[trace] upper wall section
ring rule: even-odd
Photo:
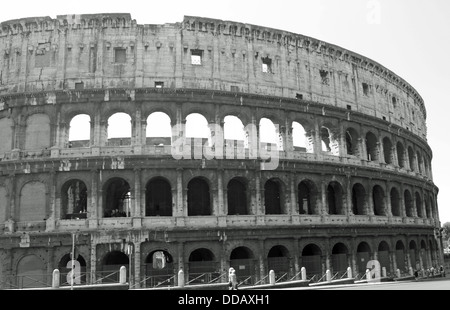
[[[0,24],[0,107],[9,95],[24,92],[82,89],[129,88],[159,87],[212,89],[300,99],[331,105],[384,119],[411,131],[426,140],[426,111],[423,100],[414,88],[400,77],[381,65],[365,57],[331,44],[309,37],[280,30],[228,21],[186,16],[181,23],[158,25],[138,25],[129,14],[110,14],[64,15],[53,19],[49,17],[38,17],[7,21]]]

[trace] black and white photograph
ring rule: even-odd
[[[450,175],[448,135],[450,74],[450,2],[445,0],[246,0],[86,1],[26,0],[3,2],[0,12],[0,291],[9,294],[63,292],[68,295],[102,291],[102,298],[123,290],[174,307],[214,308],[244,306],[277,307],[295,296],[320,302],[320,295],[348,291],[450,290]]]

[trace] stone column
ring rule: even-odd
[[[173,210],[175,216],[181,217],[184,216],[187,211],[185,213],[184,208],[183,185],[182,176],[183,172],[183,168],[178,168],[176,169],[177,181],[177,186],[176,191],[177,189],[176,201],[175,210]]]
[[[291,172],[290,177],[290,197],[291,203],[290,214],[294,215],[298,215],[299,214],[298,205],[299,205],[297,200],[298,196],[297,194],[296,187],[295,172]]]
[[[184,271],[185,277],[187,276],[189,271],[187,270],[189,269],[184,266],[184,243],[182,242],[178,242],[177,252],[178,250],[177,256],[177,260],[178,270],[174,270],[177,272],[174,274],[178,274],[178,271],[182,269]],[[177,280],[177,277],[176,278]]]

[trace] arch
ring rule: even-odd
[[[348,128],[346,131],[345,135],[346,141],[346,150],[348,155],[352,155],[358,157],[359,157],[359,147],[358,142],[359,136],[357,131],[353,128]]]
[[[130,186],[128,182],[122,178],[114,177],[106,182],[104,186],[103,195],[103,203],[104,217],[122,217],[131,216],[131,190]]]
[[[48,115],[44,114],[34,114],[29,116],[26,122],[25,143],[25,149],[41,149],[46,148],[51,146],[50,139],[50,119]]]
[[[415,167],[415,157],[414,152],[411,146],[409,146],[408,149],[408,151],[409,167],[411,171],[415,171],[416,170]]]
[[[310,214],[308,215],[318,214],[317,207],[317,201],[318,193],[317,189],[312,181],[308,180],[304,180],[299,183],[297,188],[298,194],[298,202],[299,214]]]
[[[69,285],[71,284],[67,277],[71,271],[73,269],[68,267],[69,262],[70,264],[71,258],[71,253],[66,253],[61,259],[58,264],[58,269],[60,272],[60,283],[62,286],[65,285]],[[80,276],[75,278],[74,280],[74,284],[85,284],[87,283],[86,262],[83,256],[75,252],[76,258],[80,266]]]
[[[348,267],[349,267],[348,256],[348,248],[342,243],[338,243],[333,246],[332,251],[331,260],[333,273],[339,272],[340,273],[346,272]]]
[[[341,185],[337,181],[334,181],[330,182],[327,188],[327,197],[328,213],[331,215],[343,215],[344,213],[343,202],[343,190]]]
[[[91,117],[87,114],[78,114],[73,117],[70,122],[69,127],[69,147],[74,147],[89,146],[89,143],[91,135]]]
[[[426,214],[425,215],[426,218],[432,218],[432,212],[430,207],[430,203],[428,197],[425,197],[424,200]]]
[[[418,257],[417,256],[417,246],[415,241],[413,240],[411,240],[409,244],[409,253],[411,265],[414,270],[416,270],[420,269],[420,262]]]
[[[422,173],[424,174],[426,173],[423,173],[422,168],[423,162],[422,157],[419,151],[416,152],[417,164],[418,168],[418,172],[422,174]]]
[[[149,181],[146,185],[145,190],[145,216],[172,216],[172,191],[170,183],[165,179],[161,177],[155,177]]]
[[[0,155],[11,151],[13,147],[13,128],[14,124],[11,118],[1,118],[0,121],[0,133],[1,131],[0,140]]]
[[[407,218],[408,217],[413,217],[415,216],[413,208],[413,202],[412,197],[410,191],[406,189],[404,192],[404,201],[406,213]]]
[[[384,160],[386,164],[392,164],[392,144],[389,138],[388,137],[384,137],[383,140],[383,144]]]
[[[248,201],[250,201],[249,193],[247,190],[247,181],[244,179],[239,177],[235,177],[228,182],[227,189],[227,197],[228,211],[228,215],[248,215],[249,213]]]
[[[422,210],[422,199],[419,193],[417,191],[415,194],[415,203],[417,212],[417,216],[422,218],[423,217],[424,217]]]
[[[280,245],[276,245],[271,248],[268,253],[267,258],[268,271],[274,270],[275,275],[277,280],[283,279],[284,280],[288,280],[290,275],[290,261],[289,252],[286,247]]]
[[[404,168],[405,168],[405,150],[402,143],[401,142],[397,142],[397,158],[399,167]]]
[[[371,251],[370,247],[367,242],[362,242],[358,244],[357,249],[356,257],[357,263],[357,272],[363,274],[364,274],[367,268],[367,264],[371,259]]]
[[[380,263],[380,267],[382,268],[386,268],[387,275],[393,272],[390,261],[390,253],[389,255],[390,248],[387,242],[385,241],[381,241],[378,246],[378,260]]]
[[[373,205],[374,211],[374,215],[379,216],[384,216],[386,215],[385,202],[385,197],[384,190],[381,186],[377,185],[376,184],[373,188],[372,193]]]
[[[217,273],[218,267],[218,263],[215,258],[214,254],[208,249],[204,248],[200,248],[191,252],[188,259],[189,263],[189,282],[194,284],[197,283],[203,283],[211,279],[213,274]]]
[[[47,215],[46,208],[47,203],[46,194],[46,189],[45,185],[41,182],[37,181],[32,181],[27,183],[22,187],[20,197],[19,220],[20,222],[35,221],[44,221]]]
[[[397,269],[400,269],[400,271],[405,272],[407,272],[407,265],[406,258],[405,247],[402,241],[398,240],[400,241],[397,241],[395,251],[396,257],[396,261]]]
[[[43,260],[34,254],[30,254],[25,256],[20,259],[17,265],[17,271],[16,269],[17,279],[18,283],[17,284],[19,288],[35,288],[44,287],[46,284],[46,276],[47,272],[46,267]]]
[[[284,203],[283,194],[283,189],[282,184],[280,180],[275,178],[273,178],[266,181],[264,185],[264,198],[265,214],[269,215],[272,214],[283,214]]]
[[[83,181],[77,179],[73,179],[64,183],[64,184],[61,188],[61,219],[86,218],[87,213],[88,195],[87,187]]]
[[[331,137],[330,130],[326,127],[322,126],[320,130],[321,143],[323,152],[331,152],[332,150],[331,141]]]
[[[145,283],[147,287],[153,287],[162,283],[167,283],[169,286],[174,284],[173,276],[174,272],[174,268],[173,257],[167,250],[157,249],[148,254],[145,260],[145,269],[146,281]]]
[[[367,160],[370,161],[378,161],[379,159],[378,140],[376,136],[372,132],[368,132],[366,135],[366,140]]]
[[[201,177],[196,177],[189,181],[188,186],[187,198],[188,208],[188,216],[204,216],[212,214],[211,210],[210,199],[211,201],[209,185],[207,181]]]
[[[212,136],[211,135],[207,120],[202,114],[198,113],[192,113],[186,116],[186,127],[185,129],[187,138],[201,138],[208,139]]]
[[[305,152],[306,152],[308,148],[308,144],[309,144],[305,129],[304,129],[303,125],[298,122],[294,121],[293,123],[292,121],[292,135],[294,150]]]
[[[367,213],[366,210],[366,193],[365,189],[363,185],[359,183],[357,183],[353,185],[352,190],[352,210],[354,215],[364,215]]]
[[[307,244],[303,249],[301,254],[302,258],[302,267],[306,268],[306,273],[308,277],[312,277],[314,275],[323,275],[322,264],[322,251],[317,245],[313,244]]]
[[[241,246],[232,250],[230,257],[230,267],[235,269],[238,283],[242,282],[246,285],[254,284],[253,275],[256,271],[257,267],[257,263],[254,257],[254,253],[247,247]]]
[[[115,250],[110,252],[109,252],[103,257],[102,261],[102,265],[100,269],[102,274],[102,283],[117,283],[119,280],[119,272],[121,267],[124,266],[128,271],[129,265],[129,260],[128,256],[124,253],[120,251]],[[127,271],[126,275],[128,281],[129,276]]]
[[[234,140],[245,141],[246,139],[245,131],[244,130],[244,126],[241,120],[241,119],[236,116],[232,115],[228,115],[224,117],[224,139],[230,140]]]
[[[131,123],[131,118],[129,114],[122,112],[117,112],[113,114],[108,118],[107,133],[108,145],[113,146],[131,145],[132,128]]]
[[[166,113],[157,111],[152,113],[147,117],[146,122],[146,145],[171,145],[172,132],[171,121],[170,117]]]
[[[391,211],[393,216],[401,216],[400,196],[400,195],[398,191],[395,187],[393,187],[390,192]]]
[[[274,147],[279,150],[283,150],[283,146],[280,140],[279,133],[279,128],[278,123],[276,126],[270,119],[266,118],[261,118],[259,124],[260,142],[265,144],[270,145],[271,148]]]

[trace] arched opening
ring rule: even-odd
[[[430,205],[430,204],[427,197],[424,199],[426,214],[426,218],[431,218],[432,216]]]
[[[245,137],[246,137],[243,123],[242,122],[238,117],[231,115],[229,115],[224,118],[224,139],[231,140],[246,141]]]
[[[316,210],[317,190],[312,182],[308,180],[304,180],[298,184],[298,200],[299,214],[308,214],[310,215],[317,214]]]
[[[386,268],[386,270],[387,274],[388,274],[392,273],[390,260],[389,251],[389,246],[386,241],[381,241],[378,247],[378,260],[380,264],[380,268]]]
[[[269,215],[272,214],[283,214],[282,205],[283,205],[282,192],[282,187],[280,181],[276,179],[267,180],[264,186],[264,196],[265,214]]]
[[[275,274],[276,281],[285,281],[289,280],[291,273],[290,275],[289,255],[289,251],[283,246],[278,245],[271,248],[268,254],[267,260],[268,266],[268,271],[273,270]]]
[[[415,215],[413,211],[413,202],[411,194],[409,191],[410,190],[405,190],[404,195],[404,201],[406,213],[407,218],[408,217],[414,217]]]
[[[392,144],[389,138],[387,137],[386,136],[383,140],[383,144],[384,160],[386,164],[391,164],[392,162]]]
[[[218,276],[218,263],[215,259],[214,254],[210,250],[203,248],[197,249],[192,252],[189,257],[189,282],[193,284],[205,284],[210,282],[210,281]]]
[[[420,254],[419,265],[420,269],[425,268],[431,267],[432,266],[428,266],[427,251],[426,247],[426,243],[423,239],[420,244],[420,251],[419,256]],[[419,268],[415,269],[418,270]]]
[[[396,255],[396,259],[397,269],[398,269],[403,273],[407,273],[408,271],[406,260],[405,249],[403,242],[399,241],[396,244],[396,249],[395,253]]]
[[[251,285],[255,283],[256,279],[254,277],[255,272],[256,274],[257,263],[255,259],[254,260],[254,255],[252,251],[246,247],[243,246],[235,248],[231,253],[230,256],[230,267],[235,269],[238,283],[242,283],[244,285]]]
[[[294,150],[297,151],[305,152],[307,151],[308,141],[304,127],[299,123],[297,122],[293,122],[292,125],[292,134]]]
[[[89,115],[85,114],[78,114],[70,120],[69,137],[69,141],[68,148],[77,147],[87,147],[90,145],[91,129],[91,120]]]
[[[102,261],[101,274],[102,279],[102,283],[118,283],[120,276],[120,269],[123,265],[127,271],[129,267],[129,260],[128,256],[124,253],[120,251],[111,251],[105,255]],[[128,271],[126,277],[128,282],[129,276]]]
[[[416,154],[418,168],[418,172],[422,174],[423,170],[422,172],[423,169],[422,168],[423,162],[422,157],[418,151]]]
[[[399,167],[404,168],[405,166],[405,151],[402,143],[400,142],[398,142],[397,145],[397,153],[398,163]]]
[[[417,246],[415,242],[416,241],[410,241],[409,246],[409,254],[410,258],[411,266],[414,270],[416,270],[420,269],[420,261],[417,255]]]
[[[266,144],[267,146],[266,145],[267,150],[272,150],[274,149],[281,150],[283,149],[282,140],[280,140],[279,133],[279,126],[274,124],[270,119],[266,118],[261,118],[259,125],[260,135],[260,141],[263,145]]]
[[[186,136],[185,144],[188,149],[191,148],[191,154],[194,154],[195,159],[198,155],[198,150],[202,150],[204,145],[211,146],[211,131],[207,120],[202,114],[196,113],[191,113],[186,117],[185,132],[185,138]]]
[[[346,150],[348,155],[352,155],[358,157],[359,157],[359,151],[358,142],[359,136],[356,130],[352,128],[348,128],[345,134],[346,142]]]
[[[359,183],[355,183],[352,189],[352,210],[354,215],[365,215],[366,213],[366,193],[364,187]]]
[[[378,161],[379,159],[378,141],[376,136],[373,133],[369,132],[366,135],[366,140],[367,160],[370,161]]]
[[[203,178],[197,177],[191,180],[188,184],[188,193],[187,191],[188,199],[188,216],[204,216],[211,215],[210,194],[209,185]]]
[[[313,244],[307,244],[302,251],[302,255],[301,259],[302,265],[306,270],[307,277],[311,277],[317,274],[320,278],[323,274],[321,258],[322,257],[322,253],[320,249],[317,245]]]
[[[46,277],[47,271],[46,267],[44,263],[38,256],[32,254],[22,257],[19,261],[17,267],[17,282],[16,286],[21,289],[28,288],[41,288],[46,286]]]
[[[228,215],[249,215],[248,204],[249,199],[247,189],[247,185],[245,180],[237,177],[230,180],[227,186],[227,195],[228,211]]]
[[[131,118],[127,113],[119,112],[112,115],[108,118],[107,132],[108,146],[120,146],[131,145],[132,128],[131,127]]]
[[[408,155],[409,163],[409,167],[411,171],[415,171],[415,161],[413,149],[410,147],[408,147]]]
[[[33,181],[25,184],[21,190],[20,199],[19,217],[19,221],[22,222],[45,221],[47,217],[47,209],[46,188],[44,184],[38,181]]]
[[[113,178],[107,182],[104,187],[106,190],[103,191],[103,198],[104,204],[103,208],[104,212],[104,217],[124,217],[131,216],[131,190],[128,182],[121,178]]]
[[[87,277],[86,262],[84,258],[80,255],[75,254],[76,258],[76,261],[73,265],[74,274],[72,271],[72,267],[71,252],[63,256],[60,261],[58,265],[58,269],[60,273],[60,285],[63,286],[70,285],[73,277],[73,284],[87,284]]]
[[[394,216],[401,216],[400,197],[398,190],[396,188],[392,188],[390,192],[391,209],[393,217]]]
[[[87,217],[87,188],[84,182],[79,180],[70,180],[63,185],[61,191],[61,219],[82,219]]]
[[[50,124],[50,119],[48,115],[44,114],[34,114],[30,115],[26,121],[25,140],[25,150],[41,150],[47,148],[51,146],[50,137],[50,131],[51,133]]]
[[[170,183],[166,180],[160,177],[156,177],[149,181],[146,186],[145,214],[145,216],[172,216],[172,192]]]
[[[417,191],[415,194],[415,202],[417,212],[417,216],[421,218],[423,217],[422,206],[422,199],[419,193]]]
[[[172,130],[170,117],[164,112],[153,112],[147,117],[146,124],[146,145],[160,146],[171,145]]]
[[[175,282],[173,277],[174,271],[173,257],[165,250],[159,250],[152,251],[146,258],[145,263],[145,271],[146,279],[145,283],[147,287],[154,287],[158,285],[159,288],[164,283],[165,286],[174,286]]]
[[[321,141],[322,151],[325,152],[330,152],[330,154],[332,150],[331,139],[331,135],[329,129],[325,127],[321,127],[320,132]]]
[[[343,191],[341,186],[338,182],[334,181],[330,182],[327,188],[327,197],[328,213],[331,215],[340,215],[344,214],[342,198],[343,196]]]
[[[249,148],[249,140],[248,138],[242,122],[237,116],[229,115],[224,118],[224,132],[223,136],[225,149],[225,154],[227,159],[241,159],[245,158],[245,148]],[[216,140],[221,138],[216,135],[215,136]]]
[[[332,272],[335,273],[345,273],[350,265],[348,261],[348,250],[346,246],[342,243],[338,243],[333,247],[332,252],[331,258],[332,268]]]
[[[370,247],[366,242],[362,242],[358,245],[357,250],[356,258],[357,260],[357,272],[361,274],[364,274],[368,268],[367,263],[371,260],[370,255],[371,257],[371,252]]]
[[[372,194],[374,213],[374,215],[379,216],[384,216],[386,215],[385,204],[385,198],[384,191],[382,187],[376,184],[373,188]]]

